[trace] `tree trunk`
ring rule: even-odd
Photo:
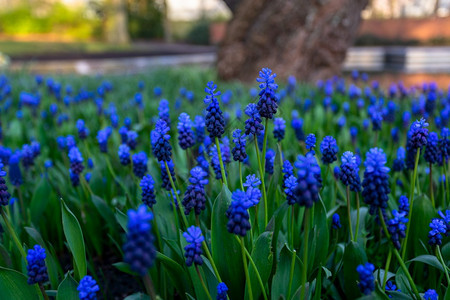
[[[281,77],[293,75],[302,80],[312,80],[338,74],[346,53],[347,48],[352,44],[361,20],[360,13],[369,0],[243,0],[236,6],[233,19],[229,24],[223,44],[219,50],[217,67],[219,75],[223,80],[240,79],[246,81],[253,81],[262,67],[269,67]]]
[[[107,0],[105,4],[106,18],[104,25],[104,34],[105,38],[108,43],[121,44],[127,44],[130,40],[128,30],[128,22],[126,6],[125,0]]]

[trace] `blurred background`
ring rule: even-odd
[[[213,65],[217,63],[219,74],[226,79],[246,79],[246,75],[238,70],[237,64],[232,71],[221,68],[221,60],[230,65],[231,54],[225,54],[236,50],[237,56],[263,63],[260,57],[269,55],[256,52],[264,48],[264,43],[286,44],[303,39],[316,33],[305,24],[286,24],[267,36],[276,36],[278,42],[257,40],[258,34],[265,35],[267,30],[258,23],[281,22],[278,7],[269,7],[267,1],[257,0],[251,5],[249,0],[44,0],[0,0],[0,51],[3,55],[0,64],[16,70],[25,68],[34,72],[73,72],[88,74],[99,72],[124,72],[123,64],[127,73],[141,72],[147,68],[156,66],[188,64]],[[327,59],[321,59],[320,67],[328,60],[330,72],[322,72],[316,76],[342,71],[346,72],[355,69],[383,76],[387,81],[398,78],[408,81],[419,81],[431,76],[439,82],[447,84],[450,80],[450,0],[351,0],[351,10],[343,11],[340,19],[340,10],[327,14],[340,25],[336,30],[350,32],[346,34],[333,33],[326,29],[319,31],[320,39],[315,48],[328,48],[322,44],[329,39],[343,41],[341,47],[328,52],[340,54],[327,54]],[[342,5],[349,1],[304,1],[311,4],[301,5],[302,1],[274,0],[270,2],[285,6],[296,5],[296,13],[307,12],[302,18],[308,21],[309,11],[314,11],[316,18],[327,19],[326,7],[333,4]],[[314,75],[302,76],[314,67],[291,57],[296,63],[297,75],[305,79],[316,79]],[[308,57],[307,51],[300,47],[296,55]],[[248,54],[239,49],[243,46],[250,49],[259,48]],[[286,72],[281,71],[282,76],[296,71],[285,68]],[[269,60],[274,70],[277,60]],[[292,37],[297,29],[303,35]],[[290,50],[278,47],[272,52]],[[248,35],[236,34],[241,30]],[[258,10],[258,3],[265,7]],[[281,68],[287,64],[280,63]]]

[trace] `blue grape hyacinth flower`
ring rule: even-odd
[[[142,152],[137,153],[132,156],[133,168],[133,172],[136,177],[141,178],[144,176],[147,171],[147,156],[145,152],[141,151]]]
[[[441,161],[440,156],[441,156],[438,145],[438,137],[437,133],[433,132],[430,132],[427,138],[427,142],[424,155],[425,161],[429,163],[430,164],[435,164]]]
[[[447,227],[443,220],[439,219],[433,219],[429,226],[431,229],[429,232],[428,236],[429,240],[428,243],[432,246],[438,246],[442,244],[442,234],[445,234],[447,231]]]
[[[356,270],[358,272],[359,276],[359,281],[358,286],[363,294],[365,295],[369,295],[371,293],[375,290],[375,280],[373,274],[373,273],[375,269],[374,265],[370,263],[367,263],[363,265],[359,265]]]
[[[265,172],[272,175],[274,171],[274,163],[276,154],[274,150],[270,149],[268,149],[266,153],[265,162]]]
[[[424,300],[438,300],[439,297],[436,291],[432,289],[427,290],[424,294]]]
[[[249,117],[245,122],[245,135],[250,136],[259,136],[264,129],[264,127],[262,124],[262,120],[257,109],[256,104],[252,103],[248,104],[245,110],[245,114]]]
[[[70,168],[73,173],[79,175],[84,169],[83,162],[83,158],[81,154],[81,153],[77,147],[72,147],[69,151],[68,156],[70,160]]]
[[[405,166],[405,162],[406,152],[404,148],[403,147],[399,147],[397,151],[397,156],[394,160],[392,168],[394,172],[400,172],[404,170]]]
[[[10,197],[11,197],[10,193],[8,192],[8,188],[6,184],[6,182],[4,178],[6,176],[6,172],[3,169],[4,165],[0,158],[0,206],[4,206],[8,205]]]
[[[232,150],[232,153],[234,161],[237,161],[242,162],[247,158],[246,147],[246,135],[241,135],[241,129],[237,129],[233,132],[232,137],[233,135],[233,141],[235,145]]]
[[[82,300],[96,300],[97,298],[97,293],[98,293],[100,289],[97,283],[91,276],[87,275],[81,279],[79,284],[77,288],[77,290],[79,294],[79,299]]]
[[[248,211],[249,205],[252,205],[247,201],[247,197],[246,193],[240,190],[236,190],[236,191],[232,193],[232,201],[228,209],[226,214],[228,219],[227,228],[228,232],[244,237],[245,237],[247,232],[251,227],[249,220],[250,217]]]
[[[191,120],[189,115],[186,113],[181,113],[179,117],[179,121],[177,126],[178,132],[178,139],[180,147],[184,150],[185,150],[193,146],[195,143],[194,131],[192,129],[193,124]]]
[[[319,197],[319,191],[321,184],[318,179],[320,176],[320,169],[314,156],[310,154],[305,155],[307,156],[300,155],[297,157],[297,161],[294,164],[298,171],[297,174],[297,184],[294,188],[293,192],[294,192],[295,201],[298,205],[307,207],[308,208],[312,207],[314,203],[318,201]]]
[[[408,143],[413,150],[421,149],[422,147],[427,145],[427,138],[429,133],[427,127],[430,125],[424,120],[426,119],[422,118],[418,121],[413,122],[408,133]]]
[[[192,226],[186,229],[188,230],[182,234],[188,244],[184,248],[185,252],[184,255],[186,259],[186,264],[189,268],[192,264],[199,265],[203,265],[203,260],[201,256],[203,252],[202,249],[202,243],[204,240],[200,227]]]
[[[35,245],[32,249],[29,249],[26,257],[28,265],[27,266],[28,284],[32,285],[37,283],[40,284],[44,283],[48,281],[48,277],[47,268],[45,264],[46,253],[44,248],[39,245]]]
[[[119,147],[118,152],[119,160],[121,164],[125,166],[130,164],[131,161],[130,156],[130,148],[129,146],[125,144],[121,144]]]
[[[128,221],[127,226],[128,230],[125,243],[123,247],[124,256],[124,260],[130,267],[132,271],[142,276],[146,275],[147,271],[154,263],[156,256],[156,250],[154,244],[154,237],[151,231],[151,221],[153,218],[153,214],[147,210],[146,206],[142,203],[137,210],[130,209],[127,214],[128,216]]]
[[[168,191],[171,191],[172,189],[170,180],[169,175],[168,176],[166,169],[165,164],[162,160],[160,163],[161,173],[162,183],[162,187]],[[173,162],[171,159],[167,164],[171,176],[174,182],[176,181],[174,166]]]
[[[275,118],[274,124],[274,128],[273,133],[275,139],[279,142],[284,139],[285,134],[286,124],[285,120],[282,118]]]
[[[86,127],[85,122],[84,120],[80,119],[78,119],[76,125],[78,131],[78,135],[81,140],[86,139],[89,134],[89,129]]]
[[[170,138],[169,132],[169,128],[164,120],[160,119],[156,122],[155,129],[151,133],[151,139],[152,149],[153,153],[158,160],[159,161],[164,161],[166,162],[171,160],[172,148],[169,142]]]
[[[198,143],[200,144],[204,142],[205,138],[205,121],[203,117],[199,115],[195,116],[193,127],[194,125],[195,139],[196,143]]]
[[[339,214],[335,213],[334,215],[333,213],[332,220],[332,228],[336,230],[337,230],[342,227],[341,223],[340,222],[340,218]]]
[[[399,250],[401,246],[400,242],[400,238],[405,238],[406,223],[408,222],[408,218],[406,218],[407,213],[404,211],[402,211],[392,210],[393,218],[389,220],[388,220],[387,224],[388,230],[391,236],[391,239],[394,245]]]
[[[358,165],[356,163],[356,157],[351,151],[347,151],[343,154],[341,159],[342,163],[340,167],[340,174],[339,176],[341,181],[345,186],[349,186],[350,190],[356,192],[360,192],[361,188],[360,178],[358,173],[359,171]]]
[[[330,164],[337,160],[337,156],[338,148],[336,141],[332,136],[325,136],[323,140],[320,145],[320,151],[322,155],[322,162],[325,164]]]
[[[272,70],[268,68],[264,68],[259,72],[259,76],[256,81],[260,83],[259,85],[260,89],[259,96],[259,100],[257,104],[257,108],[261,117],[269,119],[273,119],[273,115],[277,113],[278,103],[278,98],[275,92],[276,92],[278,86],[275,82],[276,73],[272,73]]]
[[[154,190],[154,185],[155,183],[151,175],[147,174],[142,178],[140,182],[141,194],[142,202],[146,205],[151,209],[156,202],[156,198]]]
[[[316,147],[316,137],[315,135],[311,133],[312,134],[308,134],[305,141],[306,149],[313,152],[315,147]]]
[[[168,127],[170,127],[170,116],[169,112],[170,112],[168,100],[164,99],[163,99],[159,102],[158,113],[159,118],[165,121]]]
[[[195,215],[199,215],[203,209],[205,211],[206,198],[205,185],[208,184],[207,173],[200,167],[194,167],[190,172],[191,175],[189,179],[190,184],[187,188],[182,202],[185,210],[185,215],[190,215],[188,214],[194,209]]]
[[[248,204],[251,208],[251,206],[255,206],[259,203],[262,196],[262,194],[259,188],[259,185],[261,185],[261,181],[255,174],[251,174],[246,177],[246,182],[242,185],[247,188],[246,193]]]
[[[217,86],[213,81],[207,83],[205,90],[207,94],[204,99],[204,103],[208,105],[206,109],[207,112],[205,121],[207,129],[210,135],[211,139],[217,138],[221,138],[225,131],[225,121],[222,110],[220,108],[217,96],[221,96],[221,92],[219,91],[216,92]]]
[[[387,208],[388,194],[390,193],[389,182],[389,168],[385,166],[386,162],[386,156],[381,148],[372,148],[367,152],[366,156],[364,177],[362,185],[363,187],[362,195],[364,200],[370,207],[369,211],[372,215],[377,213],[378,208],[384,209]]]
[[[216,300],[227,300],[227,294],[228,288],[225,283],[222,282],[218,284],[217,289],[217,295]]]

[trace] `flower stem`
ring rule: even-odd
[[[350,197],[350,193],[349,186],[347,186],[346,189],[347,206],[348,218],[349,230],[350,236],[350,240],[354,241],[352,226],[351,221],[351,212]]]
[[[261,160],[256,136],[254,137],[255,149],[256,151],[259,168],[260,175],[261,179],[263,196],[264,204],[264,208],[265,218],[264,229],[267,225],[268,221],[268,208],[266,191],[265,186],[264,173]],[[256,217],[257,219],[257,215],[256,213]]]
[[[430,184],[429,182],[430,188],[429,186],[430,190],[430,195],[433,208],[435,208],[434,192],[433,185],[432,167],[432,163],[430,163],[429,172],[429,178]]]
[[[408,269],[405,264],[397,249],[393,246],[393,251],[402,269],[407,277],[408,280],[413,291],[416,296],[417,299],[421,299],[421,298],[418,291],[416,286],[410,274]],[[385,234],[389,241],[391,241],[391,238],[386,226],[383,215],[380,207],[379,209],[379,217],[381,221],[382,227]]]
[[[291,215],[290,226],[291,224],[290,236],[291,246],[293,251],[295,250],[294,241],[294,205],[291,205]]]
[[[0,208],[0,211],[5,224],[13,241],[18,249],[24,260],[26,260],[26,255],[25,251],[21,245],[20,241],[7,217],[3,208]]]
[[[252,300],[253,298],[251,283],[249,274],[248,269],[247,263],[245,250],[244,239],[245,238],[241,237],[240,240],[242,255],[243,263],[246,279],[246,283],[248,287],[248,289],[249,299]]]
[[[436,255],[441,263],[445,272],[446,277],[447,281],[447,286],[450,286],[450,277],[447,269],[448,269],[444,261],[440,250],[440,246],[438,244],[436,247]]]
[[[202,243],[206,256],[210,262],[214,272],[219,282],[223,282],[222,281],[217,268],[211,255],[207,245],[205,241],[202,242]]]
[[[228,187],[228,186],[225,169],[224,166],[221,153],[219,141],[218,137],[215,137],[215,142],[219,158],[220,165],[222,178],[224,184]]]
[[[268,118],[265,118],[264,133],[263,145],[262,154],[263,166],[265,166],[265,161],[267,145],[268,127]]]
[[[201,282],[201,284],[209,300],[212,300],[211,296],[202,277],[197,265],[195,265],[195,268]]]
[[[360,207],[359,194],[360,193],[356,192],[356,196],[357,212],[357,217],[355,231],[355,242],[357,241],[358,237],[359,228],[360,218]]]
[[[291,262],[290,274],[289,279],[288,291],[288,295],[286,299],[291,299],[291,293],[293,278],[295,266],[296,251],[294,248],[293,250]]]
[[[42,284],[38,284],[39,286],[39,288],[45,300],[49,300],[49,298],[46,292],[45,291],[44,286],[43,288]]]
[[[151,278],[149,274],[147,273],[146,275],[142,277],[144,284],[145,287],[147,292],[151,299],[152,300],[156,300],[156,295],[153,283]]]
[[[388,273],[392,256],[392,251],[390,248],[386,262],[384,273],[382,285],[382,290],[384,291],[386,286],[387,278]]]
[[[416,157],[415,159],[415,163],[412,181],[411,183],[410,196],[410,200],[409,198],[410,204],[410,211],[411,213],[409,217],[409,222],[405,225],[407,225],[406,233],[402,247],[403,247],[402,252],[402,259],[406,258],[405,257],[407,246],[408,239],[409,235],[409,231],[412,223],[413,208],[414,198],[415,183],[417,172],[418,165],[420,154],[420,149],[417,149]]]
[[[301,285],[301,292],[299,300],[300,299],[307,299],[305,298],[306,286],[307,277],[308,261],[308,244],[309,240],[310,216],[310,209],[306,207],[305,210],[305,216],[304,220],[305,224],[304,228],[305,232],[304,241],[303,264],[302,274]]]
[[[169,178],[173,192],[174,193],[177,200],[178,206],[178,208],[182,217],[183,221],[184,224],[186,229],[188,228],[188,224],[189,224],[185,215],[181,208],[181,204],[182,205],[178,195],[177,190],[172,177],[170,170],[166,161],[164,161],[165,166],[167,174],[169,177]]]
[[[240,183],[242,191],[244,191],[242,176],[242,164],[239,160],[239,173]]]
[[[244,247],[245,252],[250,263],[254,269],[256,274],[256,276],[260,285],[264,299],[266,300],[268,299],[267,296],[259,271],[256,266],[250,254],[246,248]],[[236,236],[237,239],[240,244],[241,242],[241,240]]]

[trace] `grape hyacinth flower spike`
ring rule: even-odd
[[[375,279],[372,273],[376,270],[375,269],[374,265],[370,263],[367,263],[363,265],[359,265],[356,270],[358,272],[359,276],[359,281],[358,286],[363,294],[365,295],[369,295],[371,293],[375,290]]]
[[[164,120],[160,119],[156,122],[155,129],[151,133],[151,141],[153,153],[158,160],[159,161],[163,161],[165,162],[170,161],[172,153],[171,152],[172,148],[169,142],[170,138],[169,132],[169,128]]]
[[[259,85],[260,89],[259,96],[259,100],[257,104],[257,108],[261,117],[268,119],[272,119],[274,114],[276,114],[278,106],[278,99],[275,93],[278,87],[279,86],[275,83],[276,73],[272,73],[272,70],[268,68],[263,68],[259,73],[259,77],[255,80],[260,83]]]
[[[97,293],[98,293],[100,289],[96,281],[91,276],[87,275],[81,279],[79,284],[77,288],[77,290],[79,294],[79,299],[82,300],[96,300],[97,298]]]
[[[32,285],[36,283],[40,285],[48,281],[48,277],[47,268],[45,264],[46,253],[44,248],[39,245],[35,245],[32,249],[29,249],[26,257],[28,265],[27,266],[28,284]]]
[[[142,202],[146,205],[151,209],[152,209],[153,205],[156,204],[156,199],[154,191],[154,183],[155,183],[151,175],[147,174],[140,180],[141,194]]]
[[[192,129],[193,124],[191,120],[189,115],[186,113],[181,113],[179,117],[179,121],[177,126],[178,132],[178,139],[180,147],[184,150],[185,150],[193,146],[195,143],[194,131]]]
[[[273,133],[275,139],[279,142],[284,139],[285,134],[286,124],[285,120],[282,118],[275,118],[274,124],[274,128]]]
[[[323,140],[320,145],[320,151],[322,155],[322,161],[323,163],[328,165],[332,163],[337,160],[337,156],[336,155],[338,151],[338,147],[335,139],[331,136],[325,136]]]
[[[197,217],[205,208],[206,200],[205,184],[206,186],[208,183],[207,174],[202,168],[198,167],[194,167],[190,172],[191,176],[189,179],[190,185],[187,187],[182,203],[185,209],[184,213],[188,216],[192,209]]]
[[[182,234],[188,244],[184,247],[185,253],[184,255],[186,259],[186,264],[189,268],[192,264],[199,265],[203,265],[203,260],[201,256],[203,254],[202,247],[202,243],[204,240],[200,227],[192,226],[186,229],[188,230]]]
[[[11,197],[10,193],[8,191],[8,187],[7,187],[5,179],[6,173],[3,169],[4,166],[0,158],[0,207],[8,205],[10,197]]]

